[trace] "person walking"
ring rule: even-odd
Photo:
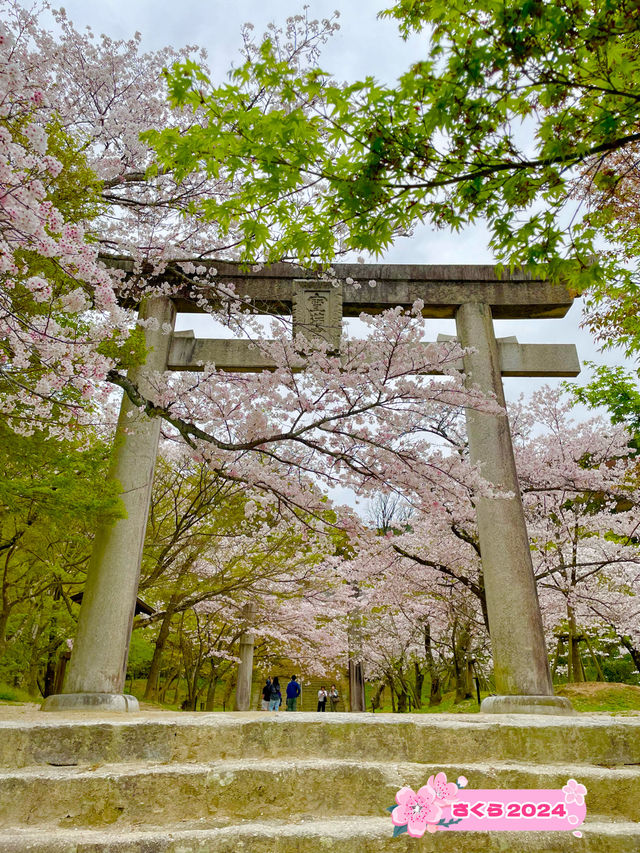
[[[296,675],[292,675],[286,689],[287,703],[287,711],[296,711],[297,699],[300,695],[301,691],[300,686],[296,679]]]
[[[339,698],[339,694],[334,683],[330,688],[329,695],[330,709],[332,712],[336,712],[337,705]]]
[[[282,696],[279,683],[279,679],[276,675],[273,679],[270,690],[269,711],[278,711],[282,700]]]
[[[325,710],[328,693],[323,685],[318,692],[318,699],[317,712],[324,712]]]
[[[269,704],[271,696],[271,679],[268,677],[265,685],[262,690],[262,705],[261,709],[264,711],[269,711]]]

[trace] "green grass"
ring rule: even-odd
[[[18,688],[12,687],[4,683],[0,683],[0,703],[7,704],[19,703],[20,704],[37,702],[38,704],[42,701],[41,697],[36,698],[31,696],[25,691]]]
[[[555,688],[558,695],[566,696],[572,703],[575,709],[582,712],[598,712],[619,713],[640,712],[640,687],[628,684],[600,682],[588,682],[579,684],[565,684]]]
[[[428,703],[428,697],[423,698],[423,703],[420,709],[412,709],[411,713],[475,713],[479,712],[479,706],[476,698],[468,699],[455,704],[455,692],[453,691],[443,695],[442,703],[430,707]],[[391,701],[386,694],[381,708],[377,709],[376,713],[392,713]],[[367,703],[367,710],[371,710],[371,705],[369,689],[369,685],[367,685],[366,693]],[[490,694],[481,691],[481,699]],[[384,692],[388,695],[388,690]]]
[[[556,693],[567,697],[578,712],[601,712],[620,715],[640,713],[640,686],[609,682],[588,682],[580,684],[564,684],[555,686]],[[441,704],[429,708],[428,701],[428,692],[425,688],[422,708],[416,711],[412,709],[412,713],[478,713],[479,706],[475,697],[454,705],[455,695],[454,691],[444,694]],[[23,690],[0,682],[0,704],[42,703],[41,697],[33,697]],[[145,683],[144,679],[136,679],[133,684],[128,680],[126,689],[141,699],[144,691]],[[388,690],[384,690],[382,707],[375,713],[390,713],[392,709]],[[223,686],[219,684],[214,711],[222,711]],[[366,684],[367,711],[371,711],[371,697],[375,689],[373,685]],[[346,710],[344,700],[348,699],[345,685],[339,684],[342,701],[338,710]],[[179,707],[174,704],[151,703],[164,710],[178,711]],[[311,702],[312,708],[307,701],[304,706],[304,710],[315,710],[315,705]],[[233,693],[230,698],[228,710],[233,710]],[[481,692],[482,700],[489,694]],[[185,695],[182,691],[179,700]]]
[[[455,704],[455,691],[444,695],[441,704],[429,708],[428,701],[418,713],[475,713],[479,712],[480,708],[476,698],[467,699]],[[490,694],[481,691],[481,700]]]

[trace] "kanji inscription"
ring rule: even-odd
[[[293,305],[293,335],[301,333],[309,339],[320,337],[329,343],[332,350],[338,351],[340,347],[342,316],[342,288],[310,282],[305,280],[296,280],[294,284]]]

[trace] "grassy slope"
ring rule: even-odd
[[[640,713],[640,686],[617,683],[587,682],[586,683],[568,684],[556,686],[556,694],[568,697],[576,710],[583,712]],[[454,705],[454,692],[445,695],[441,704],[430,708],[426,701],[419,713],[471,713],[479,711],[479,707],[475,698]],[[22,690],[0,684],[0,704],[19,704],[41,702],[41,698],[30,697]],[[162,706],[144,702],[145,709],[178,710],[175,706]],[[145,683],[141,680],[140,685],[134,684],[134,693],[140,693]],[[390,701],[378,713],[391,712]],[[216,705],[215,711],[222,710],[222,706]],[[482,699],[488,694],[482,693]],[[339,710],[344,710],[342,703]]]

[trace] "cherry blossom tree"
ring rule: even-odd
[[[86,238],[81,221],[98,202],[96,183],[77,145],[47,107],[46,88],[24,70],[22,34],[11,30],[4,21],[0,29],[0,412],[13,429],[27,435],[44,424],[52,435],[62,434],[77,421],[97,393],[96,379],[104,379],[112,362],[108,351],[116,352],[128,334],[128,318],[116,301],[111,276],[97,260],[96,249]],[[94,317],[90,320],[85,315],[90,308]]]
[[[640,523],[637,463],[628,432],[598,419],[577,423],[571,416],[570,404],[558,392],[546,389],[520,405],[514,418],[518,467],[543,615],[549,638],[553,629],[566,624],[570,650],[569,671],[574,680],[582,679],[577,637],[590,627],[612,626],[620,638],[637,651],[637,640],[640,629],[638,602],[635,592],[640,566],[637,532]]]
[[[568,400],[559,391],[547,389],[510,408],[518,470],[531,541],[533,562],[550,650],[557,630],[569,635],[573,659],[571,673],[579,673],[578,637],[614,629],[620,641],[637,660],[638,607],[637,586],[640,553],[637,534],[638,522],[637,463],[629,432],[598,419],[576,423]],[[475,520],[474,491],[461,482],[455,489],[438,482],[398,504],[411,507],[411,516],[397,523],[382,511],[381,536],[359,540],[359,555],[350,567],[360,590],[359,603],[370,642],[365,644],[368,672],[400,687],[399,697],[411,694],[411,663],[418,661],[439,678],[428,644],[436,648],[455,681],[459,698],[468,688],[468,662],[476,658],[481,675],[488,657],[488,634],[480,556]],[[451,417],[440,429],[451,453],[465,455],[464,430]],[[390,495],[384,506],[392,505],[398,496]]]
[[[339,570],[349,597],[344,600],[342,618],[348,634],[355,624],[358,630],[359,649],[368,679],[380,682],[372,701],[377,706],[383,687],[389,687],[393,708],[400,711],[421,707],[423,683],[428,674],[430,682],[430,704],[439,704],[445,685],[453,683],[456,688],[456,702],[469,696],[471,661],[477,660],[479,674],[488,673],[488,633],[484,624],[479,600],[455,574],[471,573],[471,562],[476,561],[474,571],[478,573],[479,557],[473,550],[473,557],[464,554],[465,545],[445,525],[439,526],[431,503],[425,503],[421,510],[412,512],[410,523],[396,526],[392,518],[387,532],[369,530],[361,532],[354,547],[355,554],[340,565]],[[433,559],[421,558],[440,548],[441,552]]]
[[[424,332],[418,304],[413,315],[392,311],[371,320],[368,342],[351,341],[341,360],[321,346],[294,340],[278,319],[271,344],[260,343],[265,327],[244,312],[252,307],[203,260],[238,258],[247,239],[255,240],[244,225],[197,215],[203,204],[222,205],[234,186],[253,179],[203,167],[187,176],[158,167],[142,131],[172,126],[177,134],[197,129],[200,115],[175,110],[167,103],[161,71],[168,63],[207,59],[193,47],[142,54],[139,35],[125,42],[78,32],[62,10],[53,13],[44,2],[39,14],[3,0],[6,70],[3,78],[7,139],[14,153],[7,161],[10,174],[5,238],[7,266],[3,280],[6,314],[4,374],[13,378],[13,391],[3,395],[5,413],[26,430],[45,422],[54,434],[100,416],[97,408],[117,384],[149,417],[162,417],[190,446],[195,457],[226,477],[272,494],[276,502],[288,504],[292,512],[322,509],[322,495],[304,475],[363,489],[398,480],[407,491],[421,490],[423,478],[463,479],[472,476],[457,459],[429,458],[433,427],[450,407],[491,404],[465,390],[454,366],[461,352],[452,344],[415,349]],[[130,307],[148,296],[172,294],[188,291],[204,312],[267,350],[278,366],[275,371],[254,376],[225,374],[210,364],[198,375],[148,377],[155,392],[150,399],[124,374],[128,366],[144,359],[144,343]],[[319,48],[335,28],[335,21],[313,22],[297,15],[283,30],[270,30],[271,44],[281,63],[301,71],[315,62]],[[66,210],[71,220],[67,225],[53,199],[56,193],[67,200],[81,195],[79,183],[90,190],[91,206]],[[255,110],[266,109],[270,96],[263,87],[249,82],[242,93]],[[52,145],[59,137],[73,154],[74,168],[52,155]],[[243,36],[243,57],[255,61],[260,48],[247,29]],[[10,225],[20,204],[29,208],[29,228]],[[306,210],[318,188],[310,181],[298,201]],[[122,255],[132,259],[134,274],[126,277],[116,268]],[[14,256],[28,247],[38,275]],[[53,17],[55,36],[40,23],[46,13]],[[445,382],[420,375],[437,370],[449,375]],[[24,116],[32,140],[18,129]]]
[[[190,706],[196,701],[201,672],[208,667],[210,684],[229,663],[237,662],[239,636],[248,629],[256,635],[256,662],[283,659],[304,662],[306,671],[325,672],[319,662],[337,658],[331,642],[322,642],[328,612],[335,612],[340,545],[346,541],[346,535],[334,531],[336,513],[327,502],[324,511],[329,533],[316,530],[315,520],[280,512],[241,484],[214,474],[205,463],[195,463],[184,446],[165,442],[156,474],[142,563],[141,596],[155,609],[151,615],[139,616],[134,625],[147,636],[154,631],[154,651],[149,670],[145,698],[152,699],[158,694],[160,670],[176,659],[184,672]],[[256,615],[248,626],[242,605],[254,601]]]

